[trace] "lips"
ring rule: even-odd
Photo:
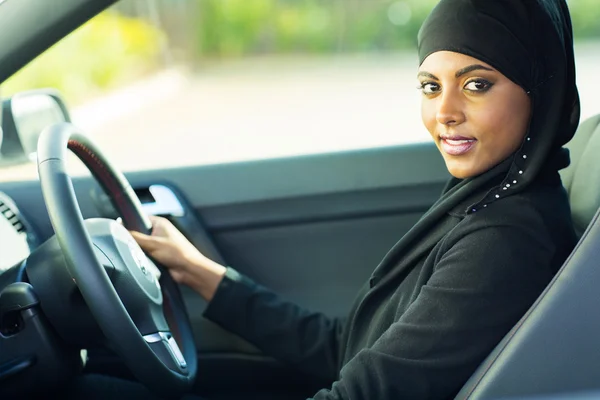
[[[459,156],[464,154],[471,150],[475,145],[478,140],[461,136],[449,135],[440,135],[441,143],[441,147],[444,152],[450,155],[455,156]]]

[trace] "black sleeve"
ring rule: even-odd
[[[492,227],[473,232],[458,240],[440,259],[433,274],[414,302],[371,347],[362,350],[342,368],[339,378],[330,389],[323,389],[314,396],[315,400],[385,399],[408,400],[452,398],[495,346],[528,309],[552,278],[550,262],[553,252],[547,241],[534,237],[527,230],[504,227]]]
[[[257,346],[263,352],[302,371],[327,381],[332,382],[337,378],[340,364],[340,340],[343,324],[342,319],[331,319],[320,313],[311,312],[281,298],[271,291],[259,285],[229,267],[215,294],[204,313],[206,317]]]

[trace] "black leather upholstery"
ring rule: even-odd
[[[529,311],[496,348],[466,384],[456,398],[473,400],[519,398],[530,395],[568,393],[600,389],[600,215],[597,211],[600,205],[600,115],[583,122],[570,145],[572,164],[563,174],[563,181],[569,193],[575,226],[578,232],[583,234],[576,248],[556,276]]]

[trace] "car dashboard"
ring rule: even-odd
[[[24,215],[16,202],[7,194],[0,190],[0,275],[9,269],[24,261],[46,238],[39,234],[34,223]],[[175,219],[178,224],[183,224],[189,229],[188,224],[190,211],[186,212],[183,199],[171,187],[160,184],[154,184],[142,188],[138,188],[134,190],[140,199],[143,211],[148,215],[162,216]],[[118,216],[109,198],[96,186],[91,190],[94,207],[93,216],[109,218],[114,218]]]
[[[0,192],[0,274],[26,259],[35,248],[40,244],[39,239],[32,226],[21,213],[12,199],[4,193]]]

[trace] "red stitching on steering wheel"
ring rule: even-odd
[[[98,179],[108,192],[109,196],[115,201],[118,211],[122,216],[125,222],[130,220],[129,214],[132,212],[125,202],[118,184],[113,178],[102,161],[86,146],[82,143],[71,138],[68,142],[68,147],[88,168]]]

